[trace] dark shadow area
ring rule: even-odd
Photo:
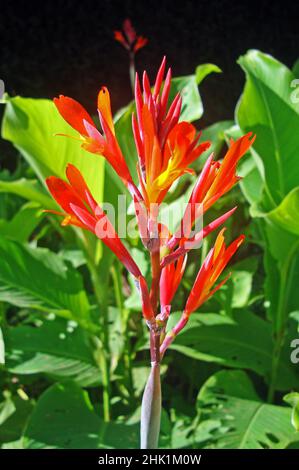
[[[149,38],[149,44],[137,55],[137,67],[140,72],[146,67],[152,78],[165,53],[175,75],[191,73],[197,64],[211,61],[221,67],[223,75],[211,76],[202,86],[205,110],[202,126],[221,119],[231,118],[244,81],[243,73],[236,63],[238,56],[251,48],[257,48],[269,53],[290,66],[298,57],[298,7],[295,2],[284,2],[278,3],[261,0],[257,3],[237,2],[226,0],[212,2],[207,0],[187,0],[180,2],[167,0],[153,1],[132,1],[86,0],[79,2],[67,0],[62,2],[6,2],[1,4],[0,45],[0,77],[4,80],[8,93],[36,97],[52,97],[61,93],[77,98],[93,112],[97,91],[103,83],[111,90],[114,110],[126,104],[130,98],[126,51],[113,38],[113,30],[119,28],[124,18],[130,17],[138,33]]]

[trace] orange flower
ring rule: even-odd
[[[48,212],[60,215],[64,217],[61,225],[74,225],[88,230],[96,234],[115,254],[133,276],[139,278],[141,273],[138,267],[118,236],[108,218],[94,199],[83,177],[78,169],[69,163],[66,170],[66,175],[69,182],[63,180],[52,175],[46,179],[47,186],[53,197],[63,210],[63,212],[49,210]]]
[[[242,156],[244,156],[254,142],[255,136],[250,139],[252,133],[250,132],[241,137],[236,141],[231,140],[229,148],[226,154],[221,162],[213,162],[213,155],[210,156],[205,165],[192,193],[190,200],[191,203],[203,203],[203,207],[204,211],[210,208],[220,197],[231,189],[240,179],[236,173],[238,163]]]
[[[184,311],[185,315],[189,316],[193,311],[197,309],[206,301],[227,281],[231,274],[230,274],[221,282],[217,286],[213,288],[214,285],[229,261],[244,240],[245,236],[243,235],[240,236],[226,248],[225,244],[224,233],[225,229],[222,229],[218,235],[213,248],[211,249],[198,273],[186,303]]]
[[[163,89],[162,88],[166,59],[164,57],[157,75],[153,91],[151,90],[147,73],[143,73],[143,94],[142,94],[138,76],[136,76],[135,89],[137,120],[134,114],[132,123],[136,147],[139,159],[138,172],[142,195],[148,208],[151,203],[161,203],[173,182],[185,173],[192,172],[189,165],[209,147],[210,143],[205,142],[197,146],[200,135],[196,135],[196,129],[192,124],[185,122],[178,123],[182,104],[182,98],[178,92],[167,112],[167,104],[170,91],[171,77],[171,68],[168,69]]]
[[[218,235],[214,245],[208,254],[201,267],[198,273],[186,303],[185,308],[181,317],[177,323],[167,334],[164,339],[160,349],[161,358],[163,356],[166,350],[180,332],[186,325],[189,319],[191,313],[197,309],[215,293],[229,278],[231,274],[228,274],[215,288],[214,286],[226,266],[244,240],[244,235],[241,235],[226,248],[223,234],[225,229],[222,229]]]
[[[116,137],[111,108],[109,91],[106,87],[102,87],[98,95],[98,111],[103,133],[103,135],[98,131],[93,120],[86,110],[76,101],[71,98],[61,95],[53,100],[62,117],[80,134],[79,140],[82,142],[82,147],[88,151],[105,157],[128,188],[132,194],[135,194],[140,200],[140,193],[134,184]]]

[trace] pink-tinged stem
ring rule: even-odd
[[[161,271],[160,262],[160,255],[159,250],[155,252],[151,253],[151,261],[152,277],[152,281],[150,293],[150,298],[153,310],[156,315],[157,311],[157,307],[159,296],[159,287]]]
[[[141,428],[140,432],[141,440],[141,449],[156,449],[158,445],[161,415],[161,394],[160,371],[160,350],[161,330],[157,327],[155,317],[150,325],[150,343],[151,365],[151,371],[143,395],[141,411]],[[149,230],[151,245],[150,255],[151,259],[152,283],[150,293],[150,301],[153,315],[157,317],[157,309],[159,297],[160,278],[161,274],[160,259],[160,242],[156,217],[154,216],[150,221],[149,226]]]
[[[150,333],[151,370],[144,392],[141,409],[141,429],[140,433],[141,441],[141,449],[156,449],[158,446],[160,428],[161,412],[161,393],[160,370],[160,332],[151,328]]]
[[[141,411],[141,429],[140,436],[141,440],[140,445],[141,449],[157,449],[159,437],[161,416],[161,393],[160,370],[160,363],[152,363],[151,370],[143,395]]]
[[[160,358],[162,359],[167,349],[173,341],[180,331],[184,328],[188,321],[189,317],[184,311],[180,319],[177,324],[173,327],[171,331],[168,332],[160,348]]]

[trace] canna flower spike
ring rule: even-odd
[[[167,324],[171,311],[173,300],[182,281],[189,251],[200,246],[203,239],[226,222],[235,211],[236,206],[201,228],[195,223],[225,194],[238,182],[237,165],[242,156],[249,150],[255,138],[250,132],[230,144],[222,161],[215,161],[213,154],[208,157],[191,193],[188,206],[176,232],[171,234],[166,226],[159,222],[160,206],[173,183],[185,173],[194,173],[189,165],[211,146],[209,142],[200,142],[200,135],[192,124],[180,120],[182,105],[182,98],[179,92],[169,104],[172,72],[170,68],[166,71],[166,60],[164,56],[152,89],[148,75],[144,72],[141,80],[133,75],[136,111],[132,116],[132,129],[138,157],[137,166],[138,188],[134,183],[116,136],[111,109],[110,94],[104,86],[99,92],[97,105],[101,128],[101,133],[97,128],[92,118],[80,104],[71,98],[61,96],[53,101],[62,116],[79,134],[78,139],[87,151],[103,156],[114,169],[128,189],[132,197],[141,239],[150,256],[152,280],[150,288],[132,257],[121,241],[108,218],[91,194],[80,172],[72,165],[68,165],[66,172],[68,182],[51,175],[47,180],[48,189],[63,211],[48,211],[63,216],[62,225],[72,225],[91,231],[109,247],[133,276],[140,293],[143,317],[150,331],[151,372],[143,395],[141,419],[141,448],[156,448],[158,441],[161,407],[160,362],[171,343],[188,322],[191,314],[202,306],[228,279],[230,274],[218,281],[225,268],[244,240],[242,234],[227,247],[224,236],[225,228],[221,230],[198,272],[179,322],[171,329],[167,331]],[[130,22],[126,20],[123,31],[115,31],[115,38],[130,51],[132,73],[134,54],[145,42],[137,36]]]

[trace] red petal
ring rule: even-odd
[[[71,98],[60,95],[59,98],[54,98],[54,103],[58,110],[61,115],[65,120],[67,122],[82,135],[87,137],[87,134],[83,121],[84,119],[92,125],[95,126],[95,125],[91,117],[81,104],[75,100]]]
[[[56,201],[67,214],[74,214],[70,206],[71,203],[75,204],[84,209],[84,205],[80,199],[70,185],[66,182],[61,179],[54,176],[51,176],[46,179],[46,183],[51,194]]]

